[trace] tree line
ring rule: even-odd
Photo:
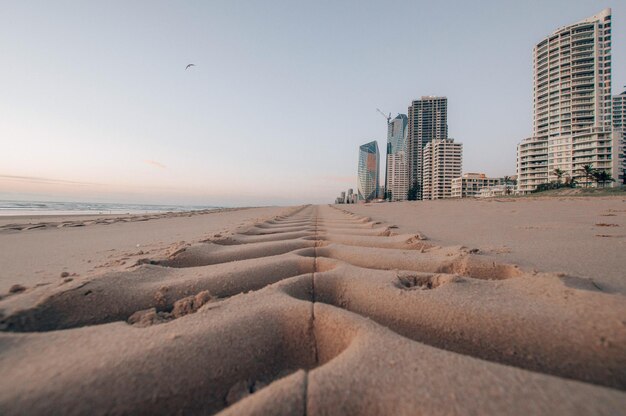
[[[547,190],[565,188],[565,187],[574,188],[578,186],[577,178],[585,178],[584,186],[588,187],[590,183],[594,182],[600,187],[604,188],[607,183],[615,182],[615,180],[611,174],[601,169],[596,169],[590,164],[586,164],[576,171],[580,174],[577,176],[565,176],[566,172],[559,168],[554,169],[552,173],[557,177],[556,181],[550,181],[550,182],[538,185],[536,189],[532,192],[539,192]]]

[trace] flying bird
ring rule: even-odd
[[[186,70],[192,66],[196,66],[195,64],[191,63],[187,65],[185,69]]]

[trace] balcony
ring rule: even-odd
[[[576,80],[572,82],[572,85],[576,86],[579,85],[586,85],[592,87],[594,86],[594,82],[593,78],[586,78],[582,80]]]
[[[594,55],[593,53],[583,52],[578,53],[572,54],[572,59],[573,65],[577,65],[577,63],[583,60],[585,60],[587,64],[588,63],[593,62]]]
[[[593,71],[594,69],[594,65],[593,63],[589,64],[581,64],[583,63],[579,64],[572,65],[572,70],[576,73],[578,73],[586,71]]]
[[[594,45],[593,44],[595,40],[593,37],[590,37],[586,38],[576,39],[572,38],[572,48],[576,48],[581,46],[592,45]]]
[[[575,69],[582,65],[588,65],[592,66],[595,62],[595,59],[591,58],[582,58],[578,59],[574,59],[571,61],[573,61],[571,66]]]

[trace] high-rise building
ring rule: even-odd
[[[620,139],[621,150],[620,154],[622,167],[621,168],[621,175],[615,178],[618,183],[622,184],[626,184],[626,90],[620,94],[613,97],[613,126],[616,133],[621,136]]]
[[[346,201],[347,204],[351,204],[355,203],[355,195],[352,188],[349,188],[347,192]]]
[[[600,13],[577,23],[560,28],[537,44],[533,50],[534,93],[533,136],[518,145],[518,188],[521,193],[531,192],[538,184],[557,179],[556,169],[563,171],[565,177],[576,177],[579,181],[585,178],[580,174],[583,165],[591,165],[596,169],[615,174],[617,170],[614,156],[615,146],[611,118],[611,9],[605,9]]]
[[[379,194],[379,150],[376,140],[359,146],[358,177],[358,201],[368,201],[377,198]]]
[[[388,123],[386,177],[385,191],[389,200],[394,201],[402,201],[407,199],[409,187],[407,152],[407,132],[408,118],[405,114],[400,114]]]
[[[455,143],[453,139],[442,139],[440,140],[433,140],[424,147],[423,156],[423,199],[427,200],[434,199],[450,198],[452,195],[452,180],[461,176],[462,164],[462,143]]]
[[[407,142],[409,181],[410,194],[415,194],[416,199],[422,199],[423,177],[423,151],[425,146],[433,140],[448,139],[447,111],[447,97],[441,97],[425,96],[418,100],[414,100],[408,110],[408,123]]]

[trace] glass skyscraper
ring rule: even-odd
[[[368,201],[377,198],[379,193],[379,150],[376,140],[359,146],[358,177],[358,199]]]
[[[387,193],[387,198],[393,201],[402,201],[407,199],[409,187],[407,151],[407,132],[408,118],[405,114],[400,114],[388,123],[388,128],[387,147],[386,180],[385,189]]]

